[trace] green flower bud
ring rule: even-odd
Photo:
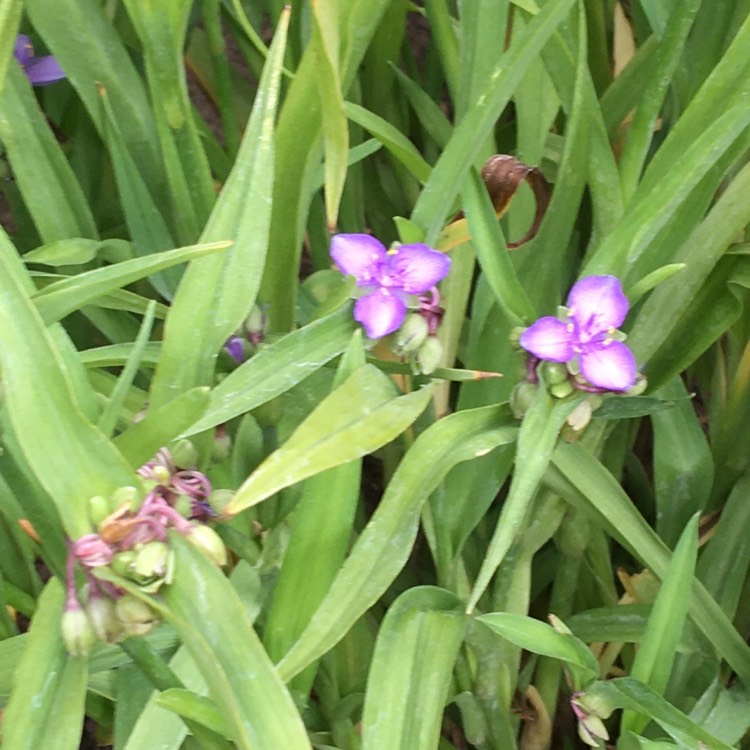
[[[116,509],[112,507],[111,501],[101,495],[91,497],[88,501],[89,509],[89,517],[92,523],[98,528],[103,521]]]
[[[429,334],[429,327],[427,322],[423,316],[417,313],[413,313],[408,316],[403,324],[394,335],[391,347],[394,353],[401,357],[417,351],[426,340]]]
[[[569,375],[569,371],[564,363],[550,362],[545,361],[541,365],[541,370],[542,370],[545,381],[549,386],[562,383],[568,380]]]
[[[589,424],[592,414],[592,404],[590,399],[586,399],[579,404],[571,413],[567,418],[566,423],[571,429],[577,433],[579,433]]]
[[[103,642],[111,644],[116,642],[124,636],[124,629],[117,615],[115,601],[104,595],[97,595],[89,598],[86,610],[96,636]]]
[[[568,510],[560,526],[554,536],[555,543],[562,553],[569,557],[576,558],[582,557],[588,545],[590,536],[590,525],[587,517],[578,511]]]
[[[421,374],[428,375],[432,373],[439,365],[443,355],[443,348],[439,339],[434,336],[429,336],[420,347],[416,354],[415,361],[418,370]]]
[[[517,326],[512,328],[509,335],[509,340],[512,346],[516,348],[520,348],[520,338],[526,329],[526,327],[521,326]]]
[[[191,533],[186,536],[186,539],[203,553],[210,560],[219,567],[226,565],[227,561],[227,551],[222,539],[219,536],[212,528],[203,524],[195,524]]]
[[[142,498],[140,491],[134,486],[121,486],[111,495],[111,502],[115,510],[127,504],[131,510],[135,510],[141,506]]]
[[[212,492],[207,499],[211,509],[219,515],[222,515],[225,509],[235,495],[235,491],[227,489],[217,489]]]
[[[163,578],[167,572],[170,549],[165,542],[157,541],[150,541],[137,551],[135,558],[130,566],[131,577],[140,582],[150,581],[156,578]]]
[[[648,387],[648,382],[645,376],[638,375],[635,383],[631,388],[626,391],[624,395],[629,396],[635,396],[642,395]]]
[[[259,306],[254,305],[244,323],[244,329],[251,342],[256,345],[262,341],[266,331],[267,323],[267,318],[263,310]]]
[[[182,469],[191,469],[197,467],[198,457],[198,452],[192,442],[186,438],[181,438],[173,443],[170,449],[171,454],[175,464]]]
[[[548,388],[548,393],[555,398],[561,399],[565,398],[573,393],[575,389],[573,385],[567,380],[563,382],[551,385]]]
[[[140,635],[145,635],[158,621],[158,615],[144,602],[131,595],[127,594],[116,601],[116,614],[127,636]]]
[[[169,484],[171,479],[171,472],[166,466],[156,465],[151,470],[155,481],[157,485],[165,486]]]
[[[76,599],[68,602],[62,616],[61,626],[63,642],[68,653],[75,657],[84,657],[88,655],[97,638],[94,628],[86,613]]]
[[[137,554],[135,550],[128,550],[116,554],[110,564],[111,569],[117,574],[123,576],[128,576],[131,566]]]
[[[516,385],[510,395],[509,404],[516,419],[522,419],[532,404],[537,392],[538,386],[535,384],[527,382],[521,382]]]
[[[214,463],[220,463],[227,459],[231,455],[232,447],[232,439],[223,429],[216,431],[211,449],[211,458]]]
[[[191,497],[185,494],[180,494],[174,502],[174,507],[180,514],[186,518],[190,517],[192,513],[192,501]]]

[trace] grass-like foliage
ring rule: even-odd
[[[743,0],[292,0],[39,0],[0,0],[0,741],[7,750],[110,748],[130,750],[565,750],[587,746],[631,750],[750,748],[750,440],[750,243],[750,3]]]

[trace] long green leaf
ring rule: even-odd
[[[393,603],[381,624],[369,672],[362,721],[362,750],[431,750],[436,747],[442,723],[444,709],[455,661],[463,638],[466,620],[460,600],[452,593],[440,588],[424,586],[409,589]]]
[[[354,373],[338,388],[322,401],[295,431],[284,445],[268,457],[239,489],[225,510],[226,514],[235,514],[271,496],[281,489],[320,472],[373,452],[394,439],[410,426],[425,408],[431,397],[431,388],[426,388],[394,399],[394,388],[389,378],[372,365],[365,365]]]
[[[75,399],[63,360],[32,301],[24,292],[22,280],[18,276],[17,260],[10,257],[12,250],[5,241],[0,243],[0,349],[6,408],[23,453],[38,479],[54,500],[69,535],[75,539],[91,531],[85,500],[94,495],[108,496],[119,486],[132,485],[136,480],[130,468],[106,436],[86,419]]]
[[[43,242],[48,243],[72,237],[97,238],[97,228],[81,187],[51,129],[40,110],[28,80],[14,60],[10,68],[0,98],[0,138],[12,165],[15,177],[27,208]]]
[[[24,0],[24,8],[32,23],[57,59],[84,104],[100,135],[104,137],[104,118],[100,98],[101,89],[105,89],[113,109],[115,118],[121,126],[124,139],[131,157],[136,164],[157,203],[165,198],[165,179],[161,165],[160,152],[151,107],[141,78],[121,38],[98,0],[60,0],[52,5],[46,0]]]
[[[562,23],[573,5],[573,0],[556,0],[546,4],[544,8],[513,41],[511,47],[498,63],[476,102],[472,104],[471,113],[465,117],[455,130],[447,146],[436,165],[413,211],[410,219],[423,228],[428,245],[436,240],[456,196],[462,185],[462,179],[475,160],[502,110],[506,106],[522,77],[558,26]]]
[[[191,264],[182,279],[166,322],[162,359],[156,373],[152,393],[154,405],[160,406],[190,388],[209,384],[216,355],[227,338],[239,327],[254,304],[267,251],[271,210],[270,199],[274,174],[274,124],[289,15],[287,10],[281,17],[238,157],[201,237],[202,243],[229,239],[235,243],[227,255],[205,258]]]
[[[689,750],[731,750],[730,746],[712,736],[647,686],[631,678],[620,678],[604,682],[596,682],[585,693],[601,706],[606,706],[609,711],[619,708],[627,708],[651,717],[673,738],[679,743],[679,747]]]
[[[65,651],[60,626],[65,593],[59,581],[53,577],[42,593],[21,660],[17,668],[19,676],[3,718],[3,746],[17,750],[32,750],[53,746],[62,750],[73,750],[79,746],[84,714],[84,701],[88,668],[86,659],[68,657]]]
[[[554,465],[580,494],[570,495],[563,486],[559,487],[567,499],[580,503],[582,507],[593,514],[606,529],[661,579],[665,577],[670,558],[669,551],[637,510],[613,476],[581,445],[560,443],[551,459]],[[693,582],[689,615],[721,655],[744,681],[750,682],[750,648],[715,601],[700,583]]]
[[[440,420],[419,436],[405,456],[393,476],[379,505],[307,628],[278,665],[282,677],[288,680],[335,645],[363,613],[378,600],[406,563],[416,536],[422,505],[455,464],[480,456],[499,445],[513,442],[516,434],[506,407],[492,406],[474,410],[466,410]]]
[[[355,329],[349,305],[342,309],[297,331],[288,334],[276,342],[265,346],[248,361],[231,373],[212,391],[210,404],[205,416],[184,434],[194,434],[227,421],[251,410],[288,390],[345,350]]]
[[[631,676],[649,686],[660,695],[664,693],[669,677],[690,601],[691,588],[697,556],[699,514],[695,514],[686,526],[674,552],[649,618],[644,636],[631,669]],[[638,733],[642,732],[648,722],[648,717],[624,711],[620,728]]]
[[[172,540],[175,553],[175,580],[164,592],[166,615],[172,622],[201,670],[216,704],[232,731],[232,738],[242,750],[309,750],[310,746],[302,721],[289,694],[280,679],[252,627],[239,596],[224,575],[188,542],[175,535]]]
[[[573,398],[555,403],[544,387],[540,385],[532,405],[525,415],[518,438],[514,473],[508,496],[504,504],[494,533],[476,580],[467,605],[467,612],[471,613],[489,584],[492,577],[506,556],[522,525],[532,500],[551,458],[561,430],[567,418],[581,400]]]

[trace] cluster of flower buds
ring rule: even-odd
[[[240,364],[246,361],[257,349],[264,340],[268,323],[264,308],[255,305],[240,329],[225,342],[224,350],[231,359]]]
[[[180,468],[194,464],[195,452],[187,440],[176,445],[171,453],[166,447],[137,471],[148,493],[143,500],[135,487],[122,487],[109,498],[97,496],[89,500],[91,519],[97,530],[70,543],[67,568],[67,598],[62,623],[63,637],[70,654],[85,655],[97,639],[110,643],[131,635],[143,635],[158,621],[157,615],[144,601],[95,576],[92,569],[105,566],[147,594],[156,593],[162,585],[171,583],[173,571],[173,553],[169,544],[168,531],[173,530],[181,534],[219,567],[227,563],[226,549],[220,537],[205,521],[216,515],[209,502],[212,490],[208,477],[193,468]],[[82,568],[87,581],[86,605],[82,605],[76,590],[75,571],[77,565]]]
[[[395,333],[391,342],[391,349],[396,355],[409,361],[415,374],[429,375],[439,366],[443,353],[443,347],[437,335],[438,329],[445,310],[440,305],[440,296],[436,286],[418,297],[419,307],[417,311],[408,314],[403,324]]]

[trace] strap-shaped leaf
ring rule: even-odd
[[[285,444],[269,456],[240,488],[226,509],[227,514],[235,514],[269,497],[285,487],[325,470],[371,453],[396,438],[414,421],[425,408],[431,397],[431,388],[426,388],[394,399],[394,389],[390,379],[372,365],[365,365],[354,373],[338,388],[321,402],[296,430]]]
[[[54,577],[47,585],[40,599],[17,671],[16,683],[3,718],[3,746],[17,750],[36,750],[43,747],[54,747],[63,750],[74,750],[78,748],[83,724],[88,667],[86,659],[69,657],[63,644],[60,624],[65,593],[59,581]]]
[[[307,628],[280,663],[279,668],[284,679],[289,679],[331,648],[345,635],[356,620],[380,598],[406,563],[416,536],[422,505],[454,465],[489,452],[499,445],[514,442],[517,430],[506,406],[493,406],[464,411],[441,419],[420,435],[406,454],[392,478],[379,505]]]
[[[460,600],[453,593],[434,587],[425,586],[409,589],[393,603],[381,624],[369,673],[362,722],[363,750],[431,750],[437,746],[445,704],[456,658],[463,639],[466,620]]]

